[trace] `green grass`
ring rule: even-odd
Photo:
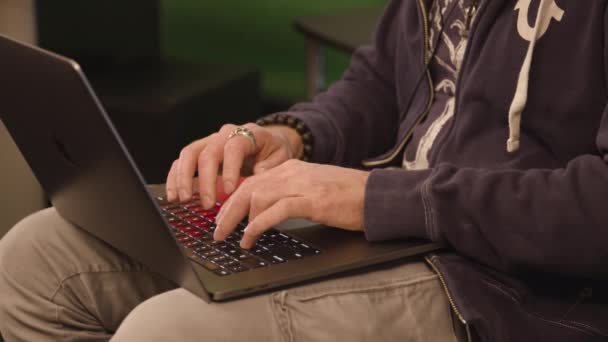
[[[293,27],[294,18],[305,15],[329,13],[348,8],[357,8],[383,5],[387,0],[214,0],[165,0],[163,4],[163,41],[165,53],[171,56],[185,60],[253,66],[261,70],[263,79],[262,89],[264,96],[295,101],[304,98],[306,93],[305,68],[305,40]],[[349,56],[338,52],[329,51],[327,59],[328,80],[332,81],[339,77],[348,64]]]

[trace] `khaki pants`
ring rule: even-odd
[[[381,269],[372,272],[322,281],[277,292],[224,303],[206,303],[183,289],[176,289],[172,283],[92,236],[68,223],[51,208],[22,220],[0,243],[0,330],[7,341],[168,341],[456,341],[450,307],[437,276],[422,262],[413,262]]]

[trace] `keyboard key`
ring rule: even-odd
[[[211,221],[215,221],[217,213],[210,211],[206,211],[204,212],[200,212],[199,215],[200,215]]]
[[[241,253],[239,249],[235,248],[230,248],[225,251],[223,251],[229,255],[236,257],[237,256]]]
[[[222,265],[223,264],[227,262],[231,261],[233,260],[229,258],[222,254],[217,253],[219,254],[218,255],[208,259],[214,263]]]
[[[188,233],[189,236],[195,239],[197,239],[204,234],[203,233],[203,232],[199,230],[193,230]]]
[[[211,258],[220,255],[220,252],[214,249],[210,249],[202,253],[202,257],[203,256],[206,258]]]
[[[188,248],[193,248],[198,247],[204,244],[200,241],[198,241],[194,240],[196,241],[191,241],[186,243],[184,246]]]
[[[182,232],[187,234],[195,230],[196,229],[190,226],[186,225],[184,226],[182,226],[178,227],[178,230]]]
[[[263,235],[268,237],[272,239],[276,238],[278,236],[279,232],[273,229],[271,229],[263,234]]]
[[[217,265],[212,263],[207,260],[204,259],[199,256],[199,257],[192,259],[194,260],[201,265],[206,269],[210,271],[215,271],[221,268]]]
[[[203,233],[197,237],[197,239],[204,242],[208,242],[213,240],[213,239],[212,235],[205,233]]]
[[[169,221],[171,226],[176,228],[181,227],[187,226],[187,223],[180,220],[174,219],[176,220]]]
[[[206,230],[210,230],[210,226],[211,224],[207,221],[201,221],[193,223],[194,226],[200,229]]]
[[[224,268],[226,268],[234,272],[232,269],[233,268],[238,265],[242,265],[239,262],[230,258],[227,259],[221,262],[221,266]]]
[[[182,206],[190,210],[193,208],[201,207],[201,205],[199,201],[192,201]]]
[[[228,236],[225,241],[234,245],[238,245],[240,243],[240,239],[239,237],[232,234],[233,235]]]
[[[288,243],[291,239],[290,237],[282,233],[280,233],[273,239],[276,241],[282,243]]]
[[[179,237],[177,240],[181,243],[184,244],[193,240],[192,239],[191,237],[186,235],[186,236]]]
[[[297,247],[299,248],[295,251],[304,256],[309,256],[313,255],[320,254],[320,251],[304,243],[300,243]]]
[[[285,245],[278,245],[273,248],[268,250],[270,253],[283,259],[288,260],[292,260],[300,258],[294,254],[296,254],[296,253]],[[300,254],[301,256],[301,253],[297,253]]]
[[[272,241],[265,241],[267,242],[259,243],[256,245],[262,247],[266,249],[272,250],[277,247],[282,245],[276,243]]]
[[[262,248],[259,248],[254,250],[250,253],[262,259],[271,263],[278,263],[278,260],[273,257],[275,256],[268,251]],[[284,261],[282,258],[280,259]]]
[[[235,258],[241,260],[241,259],[245,259],[251,256],[249,254],[245,252],[240,252],[242,253],[239,253],[235,255],[232,256]]]
[[[202,253],[213,249],[209,246],[203,245],[199,247],[196,247],[195,249],[195,253]]]
[[[239,258],[239,262],[247,267],[251,269],[257,268],[264,267],[268,266],[270,264],[266,261],[263,261],[252,256],[246,256],[243,258]]]
[[[244,266],[237,263],[237,264],[230,265],[227,267],[231,272],[236,273],[247,271],[249,270],[248,268]]]
[[[220,276],[226,276],[231,274],[230,271],[226,270],[227,269],[222,269],[220,268],[213,272],[217,275]]]
[[[167,210],[166,211],[176,207],[176,206],[177,205],[168,203],[169,204],[160,204],[160,208],[163,210]],[[163,202],[164,200],[165,199],[161,197],[157,200],[159,200],[159,202]],[[160,199],[161,198],[163,199]]]
[[[180,215],[184,213],[187,213],[187,210],[181,207],[176,207],[169,209],[166,211],[170,212],[175,215]]]
[[[191,211],[200,215],[202,213],[208,211],[202,207],[192,207],[191,209],[190,207],[190,211]]]
[[[276,255],[272,255],[273,259],[272,258],[271,263],[275,264],[276,263],[282,263],[286,261],[285,259]]]
[[[204,219],[200,217],[196,216],[192,216],[185,219],[185,220],[191,224],[195,224],[195,223],[204,221]]]
[[[213,240],[215,241],[211,241],[209,244],[214,247],[219,248],[217,247],[223,246],[227,244],[225,241],[217,240]]]
[[[223,244],[221,245],[217,245],[216,248],[220,251],[224,253],[226,253],[230,250],[234,249],[234,247],[232,245],[228,244]]]

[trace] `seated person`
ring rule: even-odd
[[[301,217],[340,228],[363,232],[369,242],[413,237],[446,242],[447,250],[362,274],[334,278],[226,303],[206,303],[62,219],[52,208],[24,219],[0,243],[0,330],[8,341],[236,341],[474,341],[600,341],[608,336],[608,312],[605,281],[608,258],[608,212],[604,206],[608,197],[608,120],[606,116],[606,1],[524,0],[448,0],[410,1],[392,0],[379,26],[374,45],[358,50],[342,79],[312,101],[239,127],[231,125],[184,148],[168,174],[166,189],[171,201],[190,199],[193,187],[200,189],[202,204],[208,208],[216,201],[216,179],[221,166],[225,192],[232,194],[220,213],[215,238],[224,239],[247,214],[250,221],[240,246],[248,249],[267,228],[288,218]],[[246,160],[252,161],[254,175],[238,186],[241,167]]]

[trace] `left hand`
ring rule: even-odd
[[[273,226],[291,218],[302,218],[326,225],[353,231],[363,231],[364,192],[369,172],[332,166],[308,163],[293,159],[274,168],[245,180],[225,203],[217,217],[217,226],[214,236],[215,240],[223,240],[233,232],[238,223],[248,216],[249,222],[242,239],[240,246],[246,249],[252,248],[259,236]]]

